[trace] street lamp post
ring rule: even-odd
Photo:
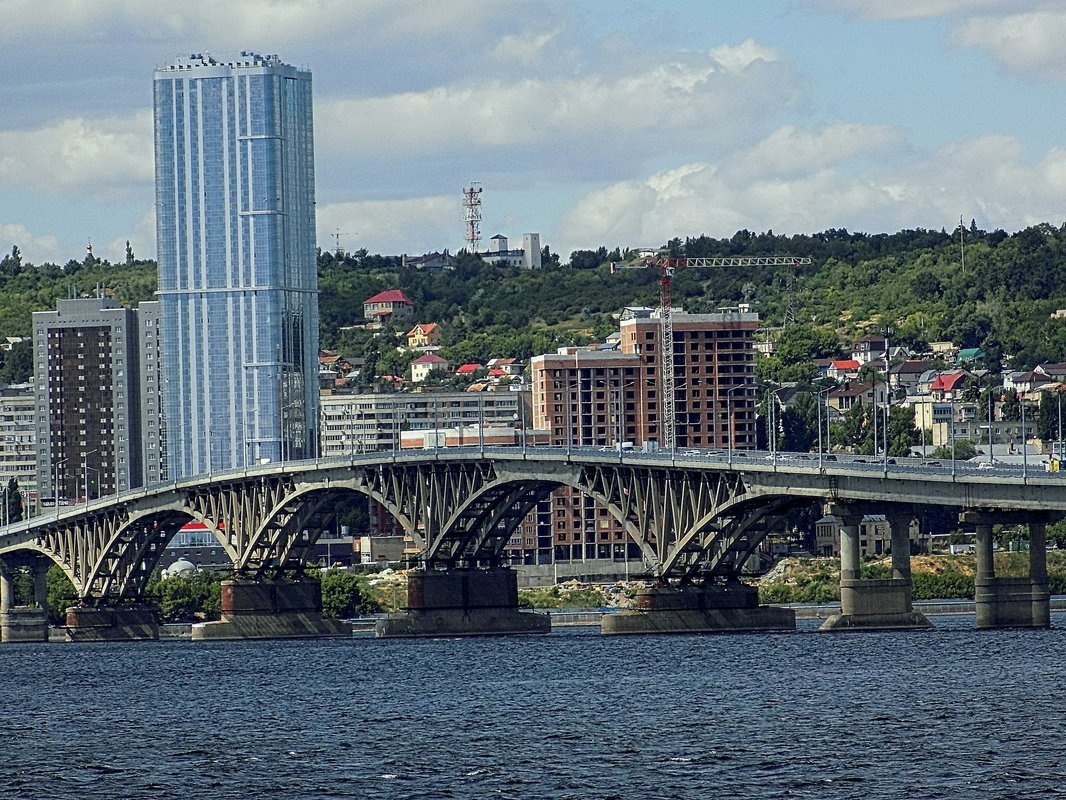
[[[1058,419],[1057,454],[1060,462],[1062,459],[1063,436],[1062,431],[1062,389],[1061,385],[1056,392],[1057,397],[1058,415]]]
[[[1024,481],[1027,475],[1027,440],[1025,414],[1025,401],[1019,396],[1021,409],[1021,437],[1022,459],[1023,470],[1022,471]]]
[[[954,393],[949,398],[949,435],[950,445],[951,467],[951,474],[954,478],[956,472],[955,433],[955,416]]]
[[[85,503],[88,504],[89,500],[89,481],[88,474],[89,470],[88,461],[88,456],[97,453],[99,449],[94,449],[83,453],[83,469],[85,493]],[[99,470],[93,470],[99,474]]]
[[[64,458],[55,462],[54,465],[53,499],[55,504],[57,519],[59,515],[59,467],[67,462],[69,458]]]

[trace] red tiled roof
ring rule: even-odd
[[[832,367],[839,370],[857,370],[861,368],[861,366],[858,361],[850,359],[845,360],[832,360]]]
[[[443,363],[447,363],[446,360],[432,353],[428,353],[416,359],[411,363],[418,364]]]
[[[482,366],[473,362],[468,364],[464,364],[457,368],[456,373],[459,374],[470,374],[475,372]]]
[[[427,335],[437,329],[438,325],[435,323],[419,323],[412,328],[407,334],[408,337],[414,336],[420,331],[423,335]]]
[[[497,368],[493,368],[488,373],[489,376],[496,377],[502,376],[508,374],[504,370]]]
[[[364,301],[364,304],[373,303],[401,303],[412,306],[412,302],[406,296],[402,290],[396,289],[390,289],[379,293]]]
[[[966,373],[944,373],[937,376],[931,384],[931,390],[953,391],[960,380],[966,377]]]

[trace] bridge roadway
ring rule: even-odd
[[[170,539],[189,521],[202,522],[230,556],[236,579],[223,595],[224,613],[314,614],[313,590],[285,588],[279,579],[301,573],[317,534],[334,527],[336,511],[353,492],[378,500],[397,520],[418,547],[425,577],[410,593],[411,608],[461,606],[468,617],[473,595],[487,594],[486,604],[510,606],[513,591],[501,567],[504,545],[531,507],[558,487],[567,485],[596,499],[640,547],[645,563],[669,596],[648,596],[647,611],[677,602],[671,585],[702,587],[696,602],[702,614],[721,600],[706,597],[713,587],[735,590],[727,605],[752,601],[735,593],[740,569],[765,536],[773,519],[796,505],[818,500],[829,504],[842,519],[842,576],[845,582],[858,576],[858,521],[863,513],[886,512],[894,528],[906,526],[920,506],[960,506],[978,529],[979,555],[991,563],[991,524],[996,521],[1023,521],[1039,527],[1066,511],[1066,474],[1015,466],[820,455],[689,449],[651,452],[598,448],[469,446],[457,448],[378,452],[341,458],[274,463],[152,486],[64,508],[0,529],[0,615],[13,616],[11,567],[33,567],[38,605],[43,607],[43,570],[56,562],[73,582],[80,604],[67,618],[70,628],[107,628],[122,607],[138,620],[152,616],[143,607],[145,585]],[[898,580],[906,583],[905,607],[910,608],[909,560],[894,564]],[[271,635],[270,626],[259,626],[261,635]]]

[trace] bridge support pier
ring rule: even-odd
[[[820,628],[821,631],[836,631],[929,629],[933,627],[926,617],[913,609],[912,594],[909,529],[913,514],[909,511],[890,511],[886,515],[891,528],[891,552],[893,577],[889,579],[863,580],[861,574],[859,537],[862,514],[853,509],[834,504],[827,510],[842,520],[840,537],[841,577],[840,581],[841,613],[829,617]]]
[[[637,595],[637,608],[604,615],[601,624],[601,633],[605,635],[654,633],[732,632],[753,631],[790,631],[795,629],[795,612],[789,609],[759,605],[757,588],[740,583],[723,585],[686,586],[682,587],[656,586]]]
[[[550,633],[550,619],[547,615],[518,610],[517,575],[511,568],[497,567],[488,569],[418,570],[408,576],[408,607],[406,611],[391,614],[377,622],[376,637],[389,637],[540,634]]]
[[[67,641],[76,642],[98,642],[155,640],[159,639],[159,622],[157,609],[153,606],[141,603],[95,607],[81,606],[66,608],[66,621]]]
[[[321,584],[314,580],[297,581],[233,579],[221,583],[221,620],[194,624],[191,636],[193,641],[220,640],[339,637],[352,636],[351,623],[322,618]]]
[[[1046,518],[1032,513],[1005,514],[999,513],[994,515],[997,521],[1024,522],[1028,524],[1030,539],[1028,578],[996,578],[993,557],[993,514],[966,510],[959,519],[975,524],[976,536],[975,607],[977,628],[1028,627],[1045,628],[1050,626],[1050,596],[1047,577],[1046,554]]]
[[[29,563],[33,579],[33,589],[34,595],[32,604],[27,606],[15,606],[15,600],[13,566],[8,562],[0,561],[0,643],[33,643],[48,642],[49,630],[47,615],[47,589],[46,578],[49,562],[42,559],[33,559]]]

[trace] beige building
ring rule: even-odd
[[[891,549],[891,528],[884,515],[867,515],[862,518],[859,529],[860,556],[877,556],[889,553]],[[816,555],[820,557],[838,557],[840,552],[839,547],[841,523],[837,517],[827,516],[817,521],[815,526],[816,542]],[[919,523],[915,519],[911,524],[909,533],[912,546],[923,552],[928,552],[931,540],[928,534],[921,532]]]

